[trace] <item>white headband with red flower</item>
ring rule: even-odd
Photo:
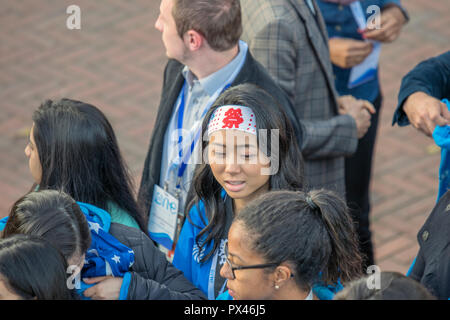
[[[220,130],[224,130],[233,129],[238,130],[256,135],[256,119],[254,114],[251,108],[243,106],[233,105],[226,105],[218,108],[214,111],[212,115],[208,124],[208,137],[214,132]]]

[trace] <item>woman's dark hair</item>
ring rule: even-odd
[[[32,192],[19,199],[13,206],[1,237],[6,238],[15,234],[24,234],[43,238],[60,251],[67,261],[74,256],[81,256],[87,251],[91,243],[91,236],[89,227],[85,217],[78,205],[71,197],[64,193],[53,190],[44,190],[36,192]]]
[[[415,280],[400,273],[396,272],[379,272],[379,287],[375,287],[370,275],[351,282],[341,291],[335,295],[334,300],[435,300],[436,298],[421,284]]]
[[[25,235],[15,235],[5,239],[0,239],[0,278],[4,283],[8,290],[18,295],[23,299],[54,300],[70,300],[78,298],[74,291],[69,289],[67,285],[67,264],[60,252],[47,242],[42,239]]]
[[[250,249],[264,257],[268,263],[279,263],[286,262],[292,265],[294,277],[298,286],[305,291],[311,289],[312,285],[319,281],[325,284],[335,284],[339,279],[345,283],[361,276],[361,258],[358,248],[358,243],[352,220],[348,213],[345,201],[331,191],[321,189],[308,192],[296,191],[274,191],[266,193],[250,203],[235,218],[234,223],[241,223],[247,232],[245,238]]]
[[[94,106],[83,102],[67,99],[56,101],[46,100],[33,114],[34,128],[34,137],[42,169],[42,178],[38,189],[49,189],[62,190],[76,200],[94,205],[109,212],[110,209],[108,203],[114,203],[136,220],[142,230],[146,230],[144,218],[139,209],[134,197],[131,178],[121,155],[115,135],[111,125],[103,113]]]
[[[222,93],[207,113],[202,124],[203,139],[202,150],[206,150],[209,142],[207,138],[207,126],[214,111],[218,108],[225,105],[232,105],[245,106],[251,108],[255,116],[257,133],[261,129],[266,129],[268,133],[266,137],[257,135],[259,148],[263,151],[267,150],[267,155],[278,161],[279,167],[278,171],[269,177],[269,190],[301,190],[304,185],[303,171],[304,167],[303,160],[293,128],[287,116],[278,103],[268,92],[253,84],[243,84],[231,88]],[[204,158],[202,163],[196,171],[193,180],[194,197],[187,206],[186,212],[189,212],[193,205],[198,204],[200,200],[204,203],[206,213],[209,223],[198,235],[196,240],[200,250],[210,242],[214,240],[213,248],[201,261],[207,260],[214,252],[219,244],[219,239],[223,236],[226,218],[225,209],[225,204],[221,195],[222,187],[216,180],[207,161]],[[278,153],[271,151],[271,130],[279,130]],[[205,241],[200,240],[206,235]]]

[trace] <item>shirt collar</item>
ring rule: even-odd
[[[248,49],[247,45],[244,41],[240,40],[239,43],[239,51],[235,58],[229,63],[225,66],[219,70],[208,76],[200,80],[191,72],[187,66],[183,67],[182,73],[188,85],[189,88],[198,83],[206,93],[211,97],[216,91],[221,89],[231,76],[236,69],[246,57]]]

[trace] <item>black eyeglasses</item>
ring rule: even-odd
[[[260,269],[264,268],[275,267],[279,265],[279,263],[273,263],[261,264],[245,266],[233,266],[231,262],[228,258],[228,247],[229,246],[225,245],[225,259],[227,264],[231,271],[232,278],[230,279],[234,280],[236,278],[235,275],[235,270],[254,269]]]

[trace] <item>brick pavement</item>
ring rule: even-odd
[[[159,0],[97,0],[32,0],[12,1],[0,0],[0,217],[5,216],[15,200],[27,191],[32,183],[24,153],[32,112],[44,99],[67,97],[87,101],[101,108],[113,124],[122,152],[138,185],[158,103],[164,65],[166,60],[160,35],[153,27],[159,8]],[[391,127],[391,121],[402,76],[420,61],[449,49],[450,29],[450,3],[445,0],[403,0],[411,15],[411,20],[397,41],[383,47],[381,58],[381,75],[384,100],[374,166],[372,189],[373,212],[372,220],[377,262],[383,270],[394,270],[405,273],[417,250],[416,234],[433,206],[437,192],[437,177],[439,154],[432,141],[411,128]],[[81,30],[67,30],[66,25],[66,7],[76,3],[81,9]]]

